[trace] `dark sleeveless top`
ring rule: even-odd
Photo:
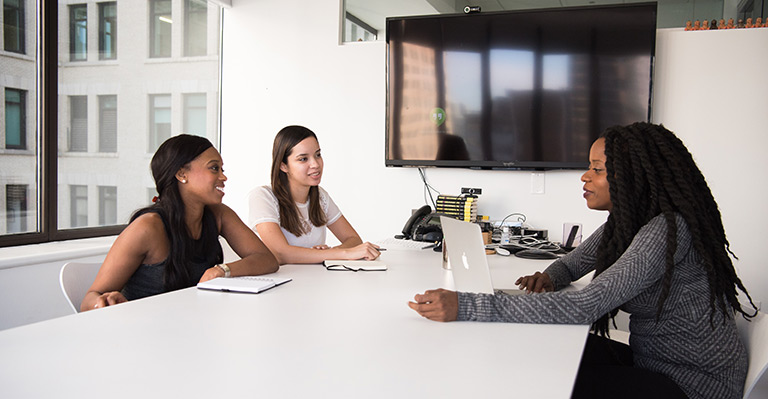
[[[192,242],[192,258],[187,266],[190,278],[185,287],[195,286],[206,270],[223,261],[223,253],[218,238],[218,231],[213,213],[206,207],[204,211],[201,238]],[[121,292],[128,301],[167,292],[164,283],[165,270],[168,258],[157,264],[141,264],[123,288]],[[171,239],[169,232],[170,228],[163,212],[155,210],[148,210],[156,213],[160,216],[169,240]]]

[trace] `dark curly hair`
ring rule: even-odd
[[[681,140],[663,126],[644,122],[638,122],[628,126],[617,126],[609,128],[601,136],[605,141],[606,169],[612,208],[604,228],[604,233],[598,248],[595,275],[600,274],[613,264],[628,247],[641,227],[658,215],[663,215],[667,223],[665,262],[666,266],[656,312],[657,321],[668,297],[674,266],[674,257],[677,247],[677,235],[676,214],[680,214],[687,224],[691,233],[693,247],[701,257],[701,265],[706,270],[710,291],[710,324],[717,308],[726,316],[729,307],[747,318],[754,317],[743,310],[737,298],[737,287],[745,294],[753,308],[757,309],[734,268],[730,256],[737,258],[730,249],[721,218],[721,214],[703,175]],[[615,309],[596,321],[591,328],[600,335],[607,335],[609,319],[613,318],[619,310]]]

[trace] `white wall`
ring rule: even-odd
[[[313,0],[249,1],[237,0],[225,13],[223,59],[223,156],[229,180],[225,200],[246,220],[245,196],[251,187],[268,183],[272,141],[277,131],[287,124],[303,124],[318,133],[326,164],[322,184],[365,240],[378,240],[398,233],[410,210],[424,204],[423,187],[416,170],[384,167],[385,91],[385,42],[338,44],[340,4],[338,0]],[[687,143],[702,168],[721,207],[732,249],[742,258],[736,267],[755,298],[768,300],[768,282],[758,254],[760,231],[768,216],[758,202],[764,195],[768,161],[758,153],[766,144],[765,128],[768,124],[768,52],[768,29],[702,32],[658,31],[653,121],[664,123]],[[534,227],[549,229],[551,239],[560,240],[563,222],[581,222],[589,233],[605,220],[606,214],[587,210],[581,195],[580,171],[547,171],[545,194],[530,194],[531,171],[481,171],[458,169],[428,169],[427,174],[432,185],[445,194],[458,194],[461,186],[483,187],[479,203],[480,213],[499,219],[512,212],[523,212]]]
[[[654,103],[654,121],[662,123],[676,134],[685,142],[706,178],[719,205],[725,228],[732,249],[740,259],[736,264],[737,271],[753,297],[763,302],[768,301],[768,280],[762,248],[768,217],[764,199],[768,193],[768,157],[764,154],[768,144],[768,35],[768,28],[718,31],[686,32],[678,30],[660,30],[657,39],[657,54]]]

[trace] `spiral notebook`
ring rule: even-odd
[[[201,289],[228,292],[255,293],[259,293],[269,289],[286,283],[292,280],[291,278],[270,277],[250,276],[224,278],[220,277],[197,284],[197,288]]]

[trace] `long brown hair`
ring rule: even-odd
[[[302,224],[298,209],[290,191],[287,174],[281,170],[281,164],[286,163],[294,147],[305,139],[311,137],[317,140],[316,134],[304,126],[291,125],[280,130],[276,136],[273,144],[272,159],[271,182],[273,193],[277,197],[279,206],[280,226],[295,235],[300,236],[309,232],[309,227]],[[319,186],[311,186],[309,192],[309,216],[311,223],[315,226],[324,226],[327,221],[319,200]]]

